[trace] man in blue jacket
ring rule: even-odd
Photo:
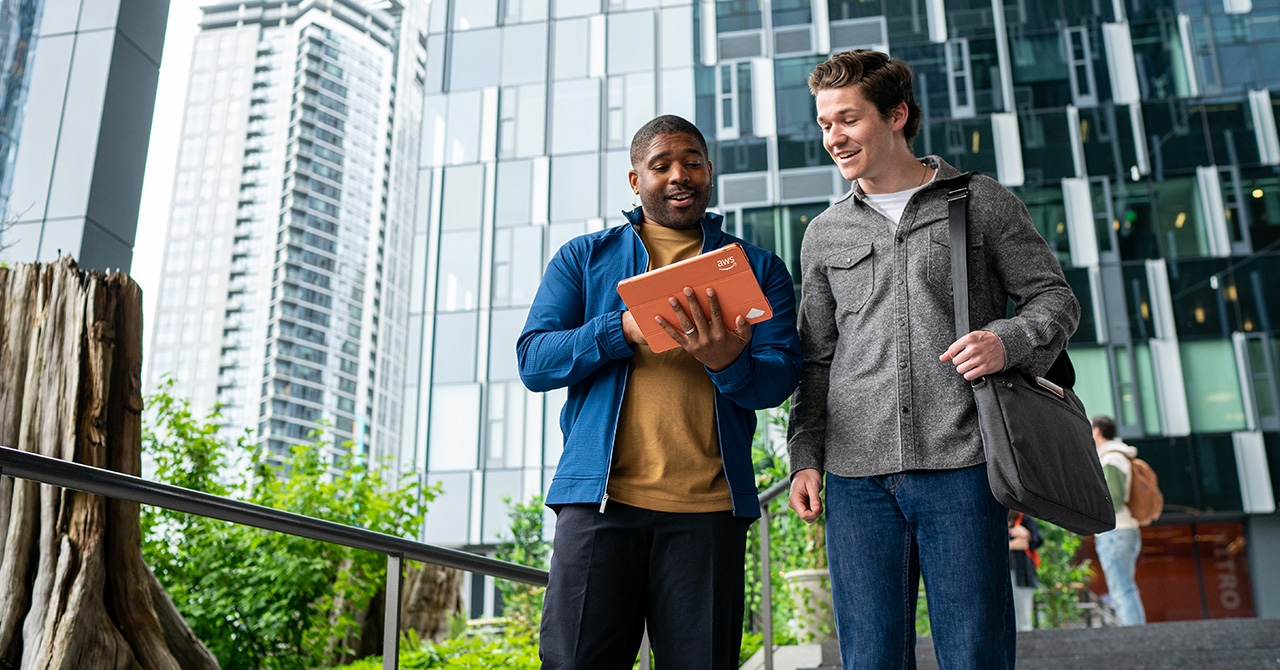
[[[778,406],[796,386],[801,362],[791,276],[778,256],[721,231],[721,216],[706,213],[712,186],[712,168],[701,132],[681,117],[663,115],[647,123],[632,139],[629,182],[642,205],[626,214],[626,224],[576,238],[563,246],[549,263],[516,348],[524,385],[537,392],[569,387],[561,419],[565,447],[546,499],[558,516],[541,632],[542,668],[596,670],[631,669],[646,625],[658,664],[665,668],[736,669],[743,620],[744,554],[747,527],[760,514],[750,454],[756,410]],[[706,315],[687,287],[688,311],[673,296],[670,317],[656,319],[680,347],[655,354],[615,289],[621,280],[736,242],[740,243],[774,313],[770,320],[752,326],[739,317],[731,330],[724,325],[714,291],[705,291]]]

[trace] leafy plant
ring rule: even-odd
[[[382,555],[158,508],[143,508],[144,556],[197,636],[202,639],[224,668],[287,670],[322,667],[343,654],[350,654],[360,635],[360,616],[385,581],[386,560]],[[148,399],[143,438],[144,451],[155,461],[159,480],[183,487],[397,536],[412,536],[420,526],[425,505],[440,491],[406,478],[395,487],[387,486],[391,477],[387,463],[370,464],[349,450],[333,461],[322,435],[315,434],[316,445],[293,446],[288,466],[275,466],[265,450],[249,446],[243,436],[231,442],[220,437],[216,409],[203,419],[193,417],[188,402],[173,397],[171,380]],[[240,455],[251,465],[248,472],[220,482],[229,461]]]
[[[1084,616],[1078,605],[1080,592],[1093,573],[1090,560],[1086,559],[1076,562],[1075,558],[1082,539],[1073,533],[1044,521],[1040,521],[1039,525],[1044,542],[1038,551],[1041,561],[1038,577],[1039,584],[1033,597],[1044,617],[1037,627],[1061,628],[1079,624]]]
[[[538,670],[540,666],[536,641],[529,633],[503,636],[491,639],[478,635],[467,635],[437,643],[427,643],[419,647],[402,650],[399,657],[399,667],[403,670]],[[372,657],[332,670],[382,670],[381,658]]]
[[[495,554],[497,559],[536,568],[547,569],[551,545],[543,539],[544,497],[539,493],[523,503],[513,504],[509,496],[502,499],[510,510],[509,535],[504,537]],[[498,579],[498,586],[503,597],[503,612],[510,622],[509,626],[514,633],[536,637],[539,627],[545,588],[524,583]]]

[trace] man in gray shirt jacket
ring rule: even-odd
[[[822,513],[821,489],[826,472],[827,548],[842,661],[845,669],[914,667],[914,619],[920,575],[924,580],[936,653],[943,668],[1013,669],[1016,638],[1007,557],[1006,511],[991,495],[970,381],[1011,367],[1044,375],[1077,326],[1080,308],[1048,246],[1035,230],[1024,204],[995,180],[974,174],[968,182],[968,266],[971,322],[981,329],[959,334],[954,331],[946,197],[961,173],[934,155],[917,160],[911,148],[921,120],[909,65],[882,53],[860,50],[838,54],[815,68],[809,80],[826,149],[853,188],[812,222],[805,233],[801,256],[802,290],[799,319],[804,358],[801,380],[792,402],[789,443],[792,477],[789,506],[808,523]],[[1005,318],[1011,299],[1017,316]]]

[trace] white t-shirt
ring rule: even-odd
[[[927,183],[913,188],[892,193],[874,194],[865,194],[867,199],[871,201],[874,205],[892,221],[891,231],[895,231],[907,204],[913,195],[928,184]],[[929,182],[930,184],[937,176],[936,169]]]

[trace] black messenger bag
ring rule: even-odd
[[[1044,379],[1013,369],[983,377],[972,383],[985,455],[989,484],[995,498],[1006,507],[1084,536],[1114,529],[1115,512],[1092,437],[1092,429],[1082,403],[1072,391],[1075,373],[1064,349]],[[957,338],[970,332],[967,266],[967,227],[968,175],[953,180],[948,195],[952,282]]]

